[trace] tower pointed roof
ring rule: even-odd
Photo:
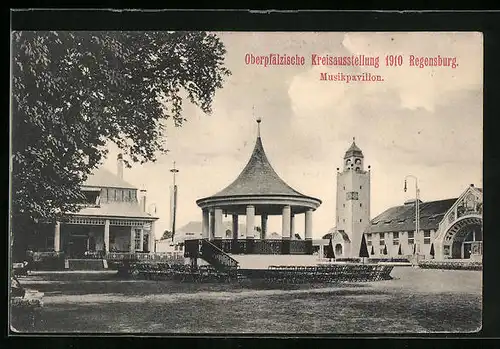
[[[245,167],[236,179],[228,186],[216,194],[212,197],[250,195],[278,195],[305,196],[290,186],[283,180],[278,175],[270,163],[265,152],[260,134],[260,118],[258,121],[258,132],[256,142],[250,158]]]
[[[354,136],[353,138],[353,142],[345,154],[344,159],[352,157],[358,157],[362,158],[364,157],[362,152],[360,148],[356,145]]]

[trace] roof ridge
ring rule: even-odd
[[[82,186],[93,187],[112,187],[116,188],[139,189],[106,168],[102,166],[97,168],[90,174],[82,185]]]

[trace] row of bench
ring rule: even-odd
[[[383,265],[359,265],[348,264],[344,265],[304,266],[271,266],[263,272],[263,276],[268,282],[283,283],[322,283],[375,281],[391,279],[390,273],[394,267]]]
[[[229,282],[238,278],[238,274],[235,272],[224,272],[216,270],[213,266],[201,266],[197,268],[192,267],[189,265],[183,265],[163,263],[138,263],[133,266],[133,273],[144,279],[151,280],[174,280],[182,282]]]

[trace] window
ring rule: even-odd
[[[361,159],[356,159],[355,162],[356,164],[360,164],[361,163]]]
[[[424,244],[430,244],[430,238],[424,238]]]
[[[367,236],[367,239],[371,240],[372,239],[372,235],[373,234],[369,233],[365,236]]]
[[[345,204],[343,204],[344,209],[345,208]]]
[[[343,219],[343,223],[345,223],[345,219]]]
[[[100,192],[98,191],[83,191],[84,196],[84,200],[83,204],[86,205],[94,206],[99,204],[100,194],[99,196]]]
[[[384,253],[384,248],[380,248],[380,253],[378,254],[383,255]]]
[[[354,170],[359,171],[360,169],[360,167],[356,167],[356,169]]]
[[[345,190],[345,186],[343,186],[343,190]]]
[[[408,234],[408,244],[410,245],[414,244],[414,232],[410,231],[406,234]]]
[[[360,186],[360,189],[362,189],[362,186]]]
[[[360,222],[362,222],[362,219],[360,219]]]
[[[393,232],[393,245],[399,245],[399,232]]]
[[[372,241],[370,240],[367,241],[367,246],[371,246],[372,245]]]
[[[444,254],[446,255],[450,255],[450,247],[449,245],[445,245],[443,248]]]
[[[360,207],[362,207],[362,203],[360,203]]]
[[[367,246],[371,246],[372,244],[372,237],[371,233],[367,233],[366,236],[367,242]]]
[[[379,244],[381,246],[385,246],[385,240],[384,233],[380,233],[380,237]]]
[[[141,231],[141,229],[135,229],[135,250],[138,251],[142,251]]]
[[[424,231],[424,238],[430,238],[430,231]]]

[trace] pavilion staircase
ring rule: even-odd
[[[206,239],[201,239],[201,244],[198,256],[214,267],[217,271],[229,274],[229,275],[234,277],[238,277],[238,272],[239,264],[236,260]]]

